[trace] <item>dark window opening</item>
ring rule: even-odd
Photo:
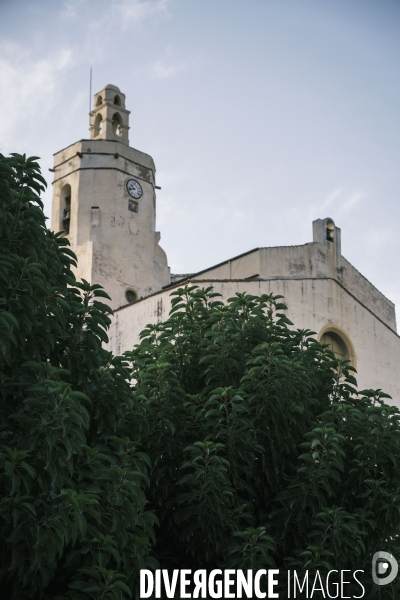
[[[138,211],[138,204],[136,202],[129,200],[128,209],[133,212],[137,213]]]
[[[67,234],[69,233],[70,225],[71,200],[71,196],[66,196],[64,199],[65,206],[63,210],[63,214],[62,223],[64,230]]]
[[[334,240],[334,229],[328,226],[326,228],[326,239],[329,241],[333,242]]]
[[[129,304],[136,302],[137,298],[137,297],[136,293],[132,290],[127,290],[126,293],[126,299]]]
[[[96,104],[96,106],[100,106],[103,102],[102,96],[100,96],[102,95],[98,96]]]
[[[114,104],[118,106],[121,106],[121,100],[119,96],[117,94],[114,99]]]

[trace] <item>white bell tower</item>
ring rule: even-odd
[[[94,108],[90,114],[90,135],[91,139],[100,139],[115,140],[123,143],[129,145],[128,133],[129,129],[129,117],[130,111],[126,110],[125,105],[125,95],[121,93],[118,87],[109,84],[94,96]]]
[[[115,309],[155,292],[170,283],[170,273],[165,253],[159,245],[160,234],[155,229],[156,214],[155,167],[152,157],[129,146],[129,112],[125,107],[125,96],[115,85],[107,85],[94,96],[94,107],[90,114],[90,139],[83,139],[54,154],[54,170],[52,216],[52,230],[57,231],[63,230],[78,258],[77,277],[102,285],[111,298],[111,307]]]

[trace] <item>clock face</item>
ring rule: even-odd
[[[142,188],[139,182],[133,179],[129,179],[126,183],[126,189],[128,193],[131,197],[135,199],[139,199],[142,196],[143,192]]]

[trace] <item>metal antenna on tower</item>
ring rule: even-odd
[[[89,102],[89,115],[91,111],[91,105],[92,87],[92,67],[90,67],[90,85]]]

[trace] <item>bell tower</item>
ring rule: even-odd
[[[109,84],[94,96],[94,108],[90,114],[90,135],[91,139],[100,139],[115,140],[123,143],[129,145],[128,133],[129,129],[129,117],[130,111],[126,110],[125,105],[125,95],[121,93],[118,87]]]
[[[129,146],[129,112],[125,107],[125,96],[115,85],[107,85],[94,96],[94,107],[90,114],[90,139],[83,139],[54,154],[54,169],[52,215],[52,230],[63,231],[78,259],[77,278],[102,285],[111,298],[111,307],[115,309],[158,291],[170,282],[170,273],[165,253],[159,245],[160,233],[155,230],[156,217],[155,166],[152,157]]]

